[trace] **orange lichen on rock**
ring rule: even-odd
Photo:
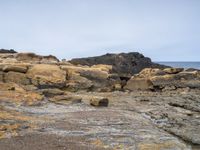
[[[31,120],[34,119],[28,116],[22,115],[21,113],[11,110],[6,109],[1,106],[0,107],[0,121],[1,119],[2,123],[0,123],[0,138],[3,138],[7,136],[8,135],[12,136],[16,136],[18,132],[21,128],[27,127],[28,128],[32,126],[33,125],[31,125],[27,122]]]
[[[4,92],[0,92],[0,97],[1,97],[0,101],[9,102],[15,103],[21,105],[21,104],[28,105],[36,105],[43,100],[43,96],[37,93],[31,92],[23,92],[7,91],[2,91]]]
[[[40,94],[33,91],[27,91],[25,90],[20,86],[16,84],[12,83],[0,83],[0,102],[9,102],[17,104],[34,105],[35,105],[42,101],[44,97],[44,96]]]

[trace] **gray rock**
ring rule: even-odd
[[[0,49],[0,54],[5,53],[17,53],[15,50],[11,49],[10,50],[4,49]]]

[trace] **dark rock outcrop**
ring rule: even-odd
[[[10,50],[4,49],[0,49],[0,53],[17,53],[15,50],[11,49]]]
[[[112,54],[108,54],[100,56],[94,57],[73,59],[69,62],[75,65],[86,65],[90,66],[100,64],[112,65],[113,67],[112,72],[115,73],[119,74],[121,76],[131,76],[134,74],[139,73],[142,69],[147,68],[165,68],[166,66],[158,64],[152,62],[150,58],[146,57],[145,57],[141,54],[137,52],[133,52],[129,53]]]

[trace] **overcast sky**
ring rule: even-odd
[[[13,49],[23,52],[29,51],[44,55],[51,54],[55,55],[60,58],[68,58],[81,57],[98,55],[108,53],[112,53],[138,51],[149,57],[154,61],[200,61],[200,0],[0,0],[0,48]]]

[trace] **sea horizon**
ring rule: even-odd
[[[165,65],[173,67],[176,67],[187,68],[185,69],[189,68],[200,69],[200,61],[155,61],[156,63]]]

